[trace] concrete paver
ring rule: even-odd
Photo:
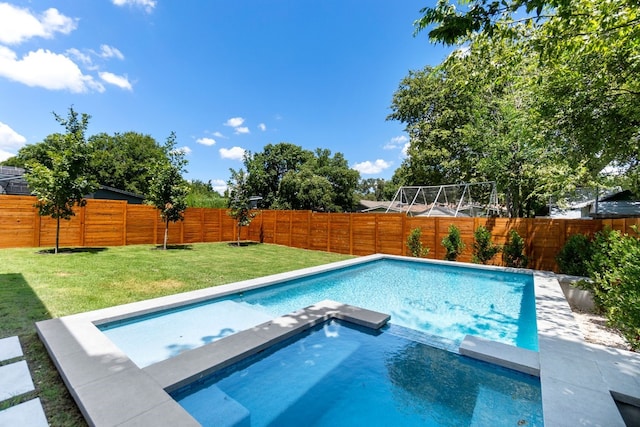
[[[34,385],[32,381],[27,364],[25,360],[2,366],[0,368],[0,402],[8,399],[34,390]]]
[[[18,337],[16,336],[9,337],[0,339],[0,362],[11,359],[19,357],[23,355],[22,349]]]
[[[14,427],[18,426],[23,427],[47,427],[48,423],[39,398],[37,398],[11,407],[0,412],[0,427]]]

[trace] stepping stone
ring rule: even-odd
[[[5,338],[0,339],[0,362],[3,361],[19,357],[23,355],[22,349],[19,340],[17,336]]]
[[[13,363],[4,366],[0,366],[0,402],[8,399],[34,390],[34,386],[27,363],[25,360]]]
[[[0,427],[12,427],[16,426],[27,427],[47,427],[49,426],[39,398],[36,398],[4,410],[0,412]]]

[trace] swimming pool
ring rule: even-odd
[[[531,350],[537,350],[537,336],[533,276],[529,274],[463,266],[394,259],[382,259],[233,294],[214,300],[100,325],[100,329],[140,367],[145,367],[274,318],[327,299],[390,314],[392,324],[406,327],[437,337],[439,345],[455,351],[466,335],[473,335]]]
[[[476,361],[408,339],[403,327],[390,325],[381,333],[338,321],[331,321],[316,327],[172,393],[173,398],[204,426],[249,426],[259,427],[272,425],[343,426],[518,426],[534,427],[543,425],[540,384],[537,378]]]

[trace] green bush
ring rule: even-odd
[[[596,234],[593,244],[594,253],[592,259],[588,264],[590,275],[593,281],[582,285],[592,291],[596,304],[604,310],[610,326],[619,329],[632,348],[636,350],[640,349],[640,238],[608,229],[606,229]],[[638,228],[634,226],[634,232],[638,235]]]
[[[459,229],[454,225],[452,223],[449,227],[449,234],[443,238],[442,243],[446,250],[445,259],[451,261],[455,261],[462,252],[466,246],[462,240]]]
[[[593,255],[593,247],[591,241],[588,236],[581,234],[571,235],[556,257],[556,261],[559,267],[561,273],[577,276],[589,276],[588,264],[591,260]]]
[[[428,254],[430,249],[422,244],[421,239],[421,228],[416,228],[411,231],[407,241],[407,246],[411,253],[415,257],[423,257]]]
[[[479,226],[474,233],[473,256],[472,261],[475,263],[487,264],[500,250],[499,246],[492,243],[491,237],[491,233],[485,226]]]
[[[509,232],[507,241],[502,250],[503,254],[503,261],[507,267],[522,268],[526,268],[528,264],[528,258],[525,254],[525,243],[523,238],[518,234],[516,230],[510,230]]]

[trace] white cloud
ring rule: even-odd
[[[174,150],[177,152],[181,152],[185,154],[185,155],[189,155],[192,153],[192,149],[191,148],[187,146],[182,146],[184,147],[178,147]]]
[[[218,179],[214,180],[211,180],[211,184],[213,189],[221,194],[225,194],[224,193],[227,189],[227,184],[228,183],[223,180]]]
[[[212,138],[204,137],[196,140],[197,143],[208,146],[212,146],[216,144],[216,141]]]
[[[245,151],[244,149],[240,147],[235,146],[229,149],[225,148],[221,148],[219,151],[221,158],[226,159],[238,160],[242,160],[244,155]]]
[[[66,51],[66,53],[87,66],[92,66],[93,62],[90,56],[86,54],[75,48],[71,48]]]
[[[221,132],[217,131],[213,133],[213,136],[220,138],[226,138]]]
[[[406,158],[408,155],[408,150],[410,146],[410,142],[406,142],[408,143],[405,143],[401,151],[401,158]]]
[[[15,152],[19,149],[26,144],[26,138],[15,131],[9,126],[7,124],[0,122],[0,151],[13,157],[13,154],[8,153],[4,150],[9,150]],[[1,160],[7,160],[5,158]]]
[[[264,132],[267,129],[265,124],[264,123],[260,123],[258,126],[259,129]]]
[[[383,149],[388,150],[396,149],[400,148],[406,143],[409,141],[408,137],[401,135],[402,136],[397,136],[392,138],[389,142],[387,142],[383,148]]]
[[[101,79],[107,83],[114,85],[126,90],[132,91],[132,85],[128,80],[127,76],[119,76],[109,72],[100,72],[99,75]]]
[[[235,117],[227,120],[224,124],[226,126],[232,127],[235,128],[239,127],[244,123],[245,119],[241,117]]]
[[[0,45],[0,76],[33,87],[41,87],[52,90],[68,90],[75,93],[83,93],[92,90],[104,93],[104,86],[91,76],[83,74],[78,65],[66,56],[54,53],[48,50],[39,49],[28,53],[22,59],[18,59],[14,51]]]
[[[15,154],[10,153],[0,149],[0,162],[4,161],[10,158],[15,156]]]
[[[236,127],[235,129],[235,133],[238,134],[249,134],[250,132],[249,128],[247,127]]]
[[[117,6],[123,6],[127,5],[132,6],[138,6],[144,8],[147,13],[151,13],[157,4],[157,0],[112,0],[113,4]]]
[[[63,15],[55,8],[48,9],[38,17],[26,8],[21,8],[4,2],[0,4],[0,42],[8,44],[18,44],[33,37],[51,38],[57,33],[68,34],[76,28],[76,19],[70,18]]]
[[[378,158],[375,162],[367,161],[355,164],[351,167],[363,174],[376,174],[390,167],[393,164]]]
[[[103,58],[114,58],[114,57],[121,60],[124,60],[124,56],[121,52],[121,51],[114,47],[104,44],[100,46],[100,53],[99,55]]]

